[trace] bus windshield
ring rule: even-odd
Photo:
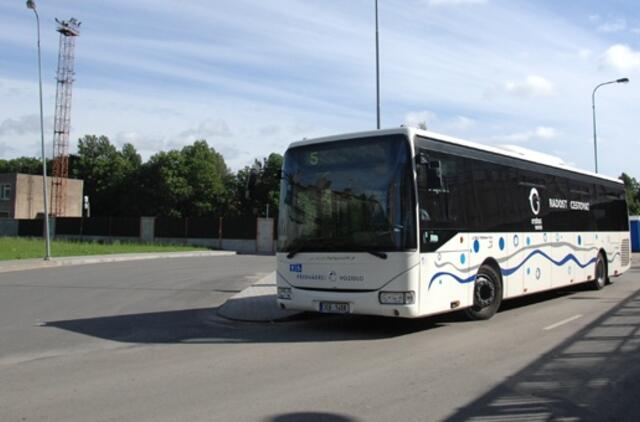
[[[289,149],[285,155],[281,193],[278,229],[278,251],[283,252],[323,251],[342,252],[402,251],[416,249],[415,204],[410,150],[407,138],[401,134],[306,145]]]

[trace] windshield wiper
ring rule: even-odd
[[[377,257],[381,259],[387,259],[388,256],[387,253],[380,251],[365,251],[368,253]]]
[[[291,259],[292,258],[298,253],[302,251],[302,248],[297,248],[292,250],[286,255],[287,259]]]

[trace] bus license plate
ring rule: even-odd
[[[350,313],[350,308],[348,303],[324,302],[319,302],[319,311],[322,313],[345,314]]]

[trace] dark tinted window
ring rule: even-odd
[[[446,143],[418,138],[416,142],[418,150],[428,157],[426,175],[438,180],[431,168],[439,168],[442,181],[442,189],[430,187],[429,178],[419,178],[418,185],[421,217],[420,222],[422,247],[426,250],[434,250],[459,231],[495,232],[500,231],[619,231],[628,229],[627,209],[622,185],[567,171]],[[426,210],[429,219],[423,218]]]
[[[284,164],[279,221],[278,245],[280,251],[398,251],[416,248],[415,207],[412,163],[408,140],[403,136],[396,135],[313,144],[294,148],[287,151]]]

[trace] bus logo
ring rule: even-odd
[[[289,269],[290,267],[290,272],[302,273],[302,264],[290,264]]]
[[[530,192],[529,199],[531,209],[534,214],[534,215],[538,215],[540,211],[540,197],[538,192],[536,188],[532,188]]]

